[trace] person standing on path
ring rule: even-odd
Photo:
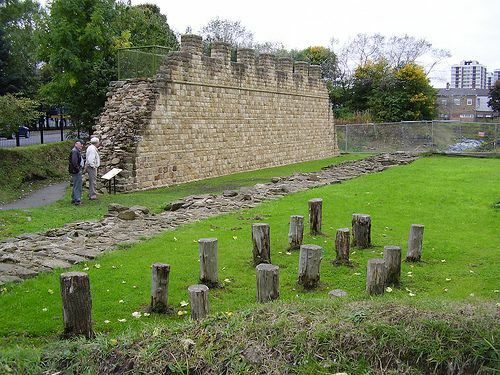
[[[69,172],[72,178],[72,199],[71,203],[77,205],[82,204],[81,197],[82,199],[82,172],[84,164],[83,159],[81,155],[81,151],[83,146],[81,141],[76,141],[70,153],[69,158]]]
[[[88,174],[89,182],[89,199],[93,200],[97,199],[96,185],[97,179],[97,170],[100,165],[100,157],[98,152],[97,147],[99,143],[99,139],[93,136],[90,141],[91,145],[87,148],[86,153],[86,169]]]

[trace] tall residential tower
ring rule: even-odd
[[[483,89],[487,88],[487,71],[485,66],[480,64],[479,65],[479,61],[470,60],[466,61],[462,61],[459,65],[453,65],[451,69],[451,88],[462,88]]]

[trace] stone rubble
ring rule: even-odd
[[[109,212],[103,220],[71,223],[62,227],[35,234],[24,234],[13,238],[0,241],[0,285],[9,282],[18,282],[35,276],[41,272],[48,272],[58,268],[69,268],[74,264],[93,259],[104,252],[116,249],[119,244],[132,244],[152,237],[164,231],[173,229],[181,225],[215,216],[232,211],[255,207],[261,202],[280,198],[288,194],[326,185],[340,183],[364,174],[380,172],[393,166],[407,164],[416,160],[417,156],[405,153],[394,153],[378,155],[355,161],[350,161],[323,168],[320,172],[308,173],[298,173],[287,177],[273,178],[272,182],[243,188],[237,191],[226,191],[220,196],[210,194],[189,196],[181,200],[167,204],[163,213],[151,214],[148,208],[140,206],[127,207],[117,204],[110,204],[108,208]]]

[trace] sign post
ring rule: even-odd
[[[112,186],[112,180],[113,182],[113,193],[116,194],[116,175],[117,175],[123,170],[118,168],[113,168],[101,177],[103,179],[108,181],[108,191],[110,195],[112,190],[111,188]]]

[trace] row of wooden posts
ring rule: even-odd
[[[93,336],[92,329],[90,284],[88,274],[81,272],[61,273],[60,280],[63,309],[64,337],[77,335]],[[253,260],[256,270],[256,297],[258,302],[265,302],[279,298],[279,267],[271,264],[270,237],[270,225],[265,223],[252,224]],[[218,273],[218,243],[216,238],[203,238],[198,240],[200,265],[200,284],[188,286],[189,297],[191,308],[191,319],[196,320],[203,318],[209,314],[209,302],[208,295],[209,289],[219,286]],[[320,266],[323,250],[320,246],[309,244],[302,244],[304,229],[304,216],[294,215],[290,219],[288,238],[289,249],[300,249],[298,272],[298,283],[308,289],[316,288],[320,280]],[[383,293],[387,285],[399,286],[401,270],[401,246],[384,246],[384,259],[369,259],[367,268],[366,291],[371,295]],[[149,311],[159,313],[167,313],[171,310],[168,304],[168,289],[170,264],[153,263],[152,270],[151,300]],[[371,216],[363,214],[352,214],[352,246],[362,249],[371,247]],[[332,263],[340,265],[351,265],[349,255],[351,244],[349,228],[341,228],[337,230],[335,242],[336,258]],[[413,224],[410,230],[408,245],[407,261],[419,261],[422,253],[423,225]],[[309,201],[309,216],[310,234],[315,235],[321,234],[322,218],[322,199],[317,198]]]

